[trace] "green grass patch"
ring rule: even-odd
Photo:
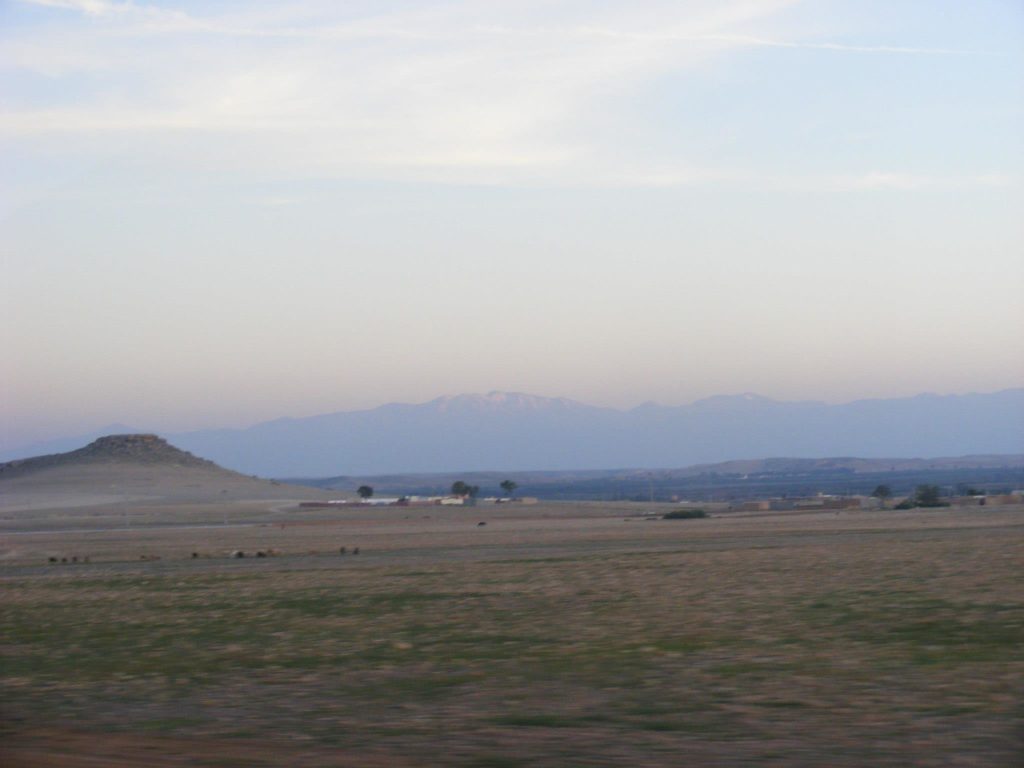
[[[912,593],[876,592],[837,593],[812,601],[800,613],[812,628],[826,634],[836,630],[840,637],[866,643],[893,653],[908,655],[914,664],[927,664],[1024,659],[1024,605],[979,606],[950,600],[941,600]]]
[[[491,721],[498,725],[517,727],[544,728],[573,728],[586,727],[594,723],[582,717],[550,713],[529,713],[500,716]]]
[[[522,768],[530,764],[528,761],[503,755],[481,755],[476,757],[465,764],[470,768]]]
[[[202,718],[180,717],[169,717],[167,718],[158,718],[140,721],[137,727],[142,730],[156,732],[173,732],[182,729],[186,729],[201,725],[206,721]]]

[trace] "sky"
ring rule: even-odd
[[[162,431],[230,426],[469,392],[520,391],[618,407],[653,401],[673,405],[735,391],[837,403],[860,398],[992,391],[1024,385],[1024,9],[1019,0],[901,0],[488,1],[116,2],[112,0],[0,0],[0,419],[8,444],[75,434],[113,422]]]

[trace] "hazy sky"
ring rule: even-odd
[[[500,388],[628,407],[650,399],[674,405],[712,394],[751,391],[782,399],[847,400],[866,397],[995,390],[1024,384],[1024,8],[1019,0],[794,1],[784,0],[341,2],[116,2],[104,0],[0,0],[0,305],[2,420],[8,441],[29,441],[118,421],[161,431],[236,424]]]

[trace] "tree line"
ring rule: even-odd
[[[476,485],[471,485],[461,480],[456,480],[452,485],[450,491],[453,496],[458,496],[471,498],[475,498],[479,493],[480,487]],[[513,497],[516,489],[519,487],[517,482],[507,479],[500,483],[500,487],[507,493],[509,497]],[[368,485],[362,485],[357,489],[357,493],[363,500],[368,499],[373,497],[374,493],[373,487]]]

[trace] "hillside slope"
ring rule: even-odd
[[[176,448],[153,434],[104,436],[82,448],[65,453],[33,457],[0,464],[0,509],[11,510],[82,507],[144,501],[154,503],[206,503],[248,500],[282,500],[319,498],[324,494],[313,489],[260,479],[224,469],[216,464]]]
[[[79,449],[63,453],[31,457],[0,464],[0,480],[29,476],[36,473],[54,469],[95,465],[131,464],[155,466],[156,465],[216,470],[234,475],[230,470],[224,470],[211,461],[199,458],[190,453],[172,446],[164,439],[152,434],[124,434],[104,436]]]

